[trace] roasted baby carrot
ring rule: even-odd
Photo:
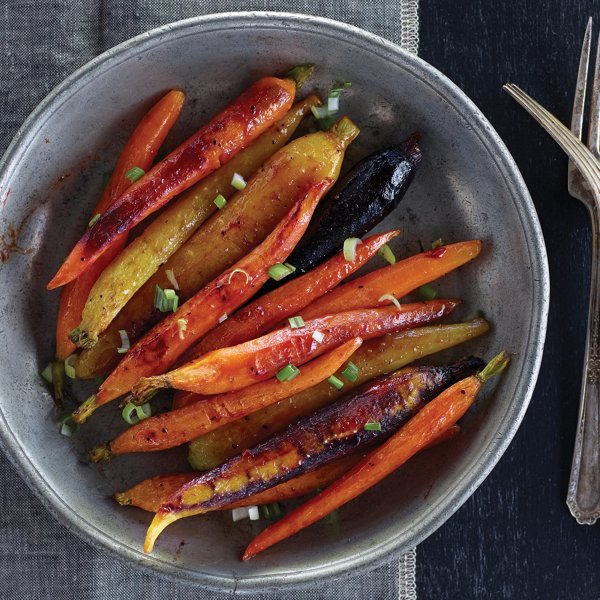
[[[298,85],[312,72],[313,66],[296,67],[285,79],[273,77],[265,77],[256,82],[209,122],[144,175],[101,215],[97,222],[82,237],[48,285],[48,289],[54,289],[76,278],[84,271],[121,236],[177,195],[227,162],[287,112],[293,103]]]
[[[126,189],[133,184],[126,175],[134,166],[146,170],[150,168],[158,151],[181,112],[185,98],[184,94],[176,89],[169,92],[163,97],[146,113],[129,138],[120,156],[100,199],[91,216],[100,215],[119,198]],[[85,302],[92,287],[104,269],[125,245],[126,237],[123,236],[101,259],[76,280],[66,285],[62,291],[60,297],[56,329],[56,358],[59,363],[63,361],[77,349],[69,338],[68,334],[79,324]]]
[[[158,535],[169,524],[181,518],[206,512],[242,499],[313,469],[336,458],[388,437],[430,400],[451,384],[481,367],[480,359],[471,358],[447,367],[413,367],[379,379],[345,397],[305,419],[299,421],[286,430],[184,485],[157,512],[147,532],[144,550],[150,552]],[[367,427],[367,423],[376,423],[378,427]]]
[[[338,371],[336,377],[345,384],[340,392],[328,382],[324,382],[291,397],[199,437],[190,444],[188,460],[192,467],[199,470],[211,469],[246,449],[256,445],[297,420],[306,416],[337,399],[343,394],[383,374],[395,371],[423,357],[457,345],[481,335],[489,330],[489,325],[483,318],[464,323],[431,325],[384,336],[366,342],[356,351],[351,360],[358,370],[355,382]],[[190,394],[195,401],[206,397]]]
[[[226,164],[187,190],[119,254],[102,273],[91,290],[84,307],[81,322],[74,323],[69,332],[77,326],[86,338],[96,339],[99,333],[105,329],[134,294],[184,243],[205,220],[218,210],[214,200],[220,196],[228,202],[236,189],[230,184],[235,173],[247,180],[289,139],[311,107],[319,104],[319,98],[313,95],[295,105],[286,115]],[[183,283],[187,274],[178,269],[178,276],[185,288],[188,284]],[[165,282],[160,282],[161,287],[165,288]],[[171,269],[174,278],[176,272]]]
[[[235,313],[231,318],[219,325],[205,336],[188,354],[188,361],[212,350],[238,344],[255,338],[269,331],[288,317],[292,317],[301,314],[301,309],[336,286],[341,281],[360,268],[385,244],[398,234],[398,230],[375,235],[366,239],[358,247],[353,261],[347,261],[341,252],[335,256],[306,274],[262,296]]]
[[[351,468],[364,457],[361,453],[343,456],[320,467],[278,485],[221,508],[226,509],[279,502],[313,493],[319,488],[324,488]],[[200,475],[197,471],[181,473],[174,473],[156,476],[145,480],[124,491],[115,493],[113,497],[118,503],[124,506],[134,506],[153,513],[158,512],[162,504],[168,501],[171,496],[181,487]],[[456,436],[461,428],[455,425],[432,442],[431,446],[444,442]]]
[[[357,308],[364,308],[382,305],[381,297],[387,294],[399,298],[423,285],[441,277],[478,256],[482,243],[478,240],[461,242],[441,247],[408,258],[370,273],[341,285],[304,308],[302,312],[305,319]]]
[[[467,377],[444,390],[380,447],[373,451],[353,468],[322,492],[263,531],[249,544],[243,556],[243,561],[251,558],[273,545],[307,527],[358,496],[393,472],[433,440],[451,427],[464,415],[475,399],[482,385],[486,380],[502,371],[509,361],[505,353],[501,353],[492,360],[481,373]]]
[[[125,330],[132,342],[164,316],[154,307],[153,296],[157,285],[163,289],[174,287],[169,278],[169,273],[177,279],[179,289],[177,293],[183,302],[263,241],[291,207],[299,192],[326,179],[335,180],[339,175],[346,147],[357,137],[359,130],[349,119],[343,118],[329,130],[306,135],[291,142],[269,159],[241,193],[234,195],[224,208],[210,218],[146,283],[126,305],[93,347],[82,352],[76,365],[77,377],[91,377],[108,372],[121,356],[117,352],[120,342],[119,330]]]
[[[95,447],[90,453],[90,461],[95,462],[126,453],[159,451],[180,445],[198,436],[315,385],[331,376],[362,344],[361,338],[353,338],[340,346],[306,364],[299,375],[290,381],[283,381],[273,378],[231,393],[211,396],[191,406],[150,417],[131,427],[107,444]]]
[[[283,373],[288,371],[290,378],[298,374],[297,367],[332,348],[354,337],[360,337],[365,340],[424,324],[449,315],[461,301],[453,299],[424,302],[404,305],[399,309],[391,307],[349,311],[307,321],[302,328],[285,327],[248,342],[210,352],[193,361],[165,374],[142,378],[132,389],[132,395],[142,400],[157,389],[166,387],[186,390],[202,394],[216,394],[240,389],[276,375],[284,380]]]
[[[327,180],[304,191],[288,213],[266,240],[231,268],[224,272],[151,330],[128,351],[118,366],[101,385],[97,393],[86,400],[73,414],[74,422],[83,423],[96,408],[128,392],[141,377],[166,371],[197,339],[217,324],[222,316],[232,312],[249,299],[267,281],[269,267],[284,260],[302,235],[319,200],[332,183]],[[186,332],[182,333],[182,322]]]

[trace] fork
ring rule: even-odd
[[[570,195],[582,201],[588,210],[592,223],[592,268],[587,331],[577,430],[566,503],[579,524],[593,524],[600,516],[600,273],[597,260],[600,255],[600,160],[599,138],[600,128],[600,43],[597,52],[591,103],[590,120],[586,147],[582,142],[582,128],[591,41],[592,23],[591,17],[585,32],[579,67],[570,131],[550,113],[514,84],[505,84],[504,89],[536,119],[569,156],[568,179],[568,188]]]

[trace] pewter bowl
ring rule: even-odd
[[[515,434],[532,394],[542,354],[547,318],[549,286],[544,242],[531,199],[510,154],[485,118],[461,91],[431,66],[380,38],[344,24],[302,15],[243,13],[196,18],[169,25],[137,37],[109,51],[73,74],[44,100],[19,131],[0,165],[0,233],[4,236],[6,260],[0,267],[0,435],[8,455],[47,508],[80,537],[129,561],[177,579],[192,581],[217,589],[254,590],[306,584],[375,565],[418,544],[454,513],[490,472]],[[189,101],[170,143],[175,144],[260,75],[283,73],[292,65],[313,61],[319,67],[308,86],[326,92],[335,82],[351,80],[353,85],[341,105],[363,130],[347,155],[350,163],[419,129],[425,161],[404,203],[379,229],[399,226],[403,232],[395,245],[398,254],[418,250],[418,241],[482,238],[486,247],[480,259],[442,280],[442,295],[463,297],[462,317],[481,308],[495,325],[489,335],[447,353],[446,358],[475,352],[487,358],[504,348],[515,355],[511,366],[496,386],[489,386],[464,422],[463,435],[418,457],[370,492],[343,508],[336,529],[319,523],[246,564],[239,561],[243,548],[264,523],[233,523],[228,512],[183,520],[166,530],[152,555],[143,555],[142,542],[150,516],[138,510],[118,507],[109,495],[149,475],[184,467],[184,452],[118,458],[100,471],[85,461],[86,450],[124,427],[114,404],[102,409],[72,441],[57,434],[53,403],[38,374],[52,356],[57,293],[46,293],[45,285],[84,228],[101,189],[102,173],[109,170],[133,125],[153,100],[170,87],[185,89]],[[19,239],[11,245],[11,226]]]

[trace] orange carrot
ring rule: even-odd
[[[276,375],[284,367],[291,369],[358,335],[365,340],[417,326],[446,316],[452,312],[461,301],[449,299],[402,305],[399,311],[395,306],[344,312],[307,321],[302,328],[285,327],[248,342],[210,352],[193,361],[165,374],[140,379],[132,388],[132,394],[141,400],[157,389],[166,387],[180,389],[202,394],[216,394],[240,389]]]
[[[118,240],[138,223],[160,208],[174,197],[224,164],[249,144],[289,110],[293,103],[299,78],[303,80],[311,73],[312,67],[299,67],[287,78],[265,77],[256,82],[209,122],[144,175],[116,201],[82,237],[48,285],[49,290],[65,284],[79,276]]]
[[[465,413],[474,401],[483,383],[488,379],[504,369],[509,359],[503,351],[489,362],[481,373],[464,378],[442,392],[413,417],[394,435],[316,497],[311,499],[266,529],[253,539],[243,555],[243,560],[248,560],[264,550],[309,526],[356,497],[383,479],[455,424]]]
[[[353,309],[373,307],[381,305],[380,299],[385,293],[400,298],[419,287],[444,275],[475,258],[481,251],[481,241],[475,240],[462,242],[440,247],[411,257],[367,274],[342,285],[316,300],[302,310],[302,315],[305,320],[320,316]]]
[[[341,252],[304,275],[285,284],[252,302],[207,334],[191,351],[188,360],[192,360],[209,351],[235,345],[258,337],[281,323],[285,318],[301,315],[301,309],[336,286],[341,281],[363,266],[381,247],[397,235],[398,230],[375,235],[364,240],[356,249],[356,255],[354,261],[347,261]]]
[[[300,375],[289,381],[280,381],[275,378],[247,387],[239,391],[209,397],[204,401],[179,410],[175,410],[148,418],[131,427],[108,444],[95,447],[90,454],[90,461],[98,462],[111,456],[134,452],[148,452],[162,450],[180,445],[203,434],[313,386],[334,374],[362,343],[361,338],[354,338],[304,366]]]
[[[159,323],[135,344],[100,387],[97,393],[86,400],[72,415],[76,423],[83,423],[96,408],[128,392],[141,377],[166,371],[196,340],[216,325],[222,316],[234,311],[256,293],[269,277],[268,270],[270,266],[285,260],[304,232],[319,200],[331,184],[331,180],[326,179],[306,190],[298,192],[298,199],[284,218],[267,238],[247,255],[207,285],[169,316]],[[182,319],[185,323],[185,333],[180,336]]]

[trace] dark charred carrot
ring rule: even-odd
[[[480,253],[482,244],[478,239],[448,245],[407,258],[392,265],[379,269],[341,285],[304,308],[303,315],[305,319],[353,309],[378,306],[382,304],[381,297],[387,294],[400,298],[419,287],[444,275],[475,258]]]
[[[119,198],[132,183],[125,175],[130,169],[137,166],[145,171],[150,168],[158,151],[181,112],[185,98],[184,94],[176,89],[168,93],[155,104],[144,116],[129,138],[118,160],[114,170],[102,195],[91,216],[100,215]],[[68,284],[61,292],[56,329],[56,358],[60,363],[77,349],[67,335],[80,323],[83,308],[90,290],[102,271],[126,243],[124,235],[97,263],[76,280]]]
[[[266,77],[256,82],[207,124],[143,176],[113,204],[106,210],[95,224],[82,237],[48,285],[49,290],[65,284],[79,276],[119,238],[174,197],[228,161],[286,113],[293,104],[298,81],[293,78]],[[313,67],[307,67],[299,76],[304,79]]]
[[[360,461],[365,456],[356,453],[343,456],[316,469],[303,474],[297,477],[222,508],[226,509],[279,502],[313,493],[316,489],[326,487]],[[166,502],[177,490],[197,477],[199,472],[193,471],[184,473],[174,473],[156,476],[145,480],[124,491],[115,493],[112,498],[123,506],[134,506],[149,512],[157,513],[161,505]],[[432,442],[431,447],[442,443],[456,436],[461,428],[455,425]]]
[[[117,367],[102,384],[97,393],[86,400],[72,415],[76,423],[83,423],[96,408],[128,392],[141,377],[166,371],[200,337],[217,324],[222,316],[234,311],[248,300],[269,279],[268,270],[271,265],[282,262],[301,237],[319,200],[331,184],[331,180],[324,180],[302,192],[287,215],[264,241],[247,255],[207,285],[178,309],[154,327],[129,350]],[[185,334],[180,336],[180,321],[185,320]],[[235,276],[238,270],[245,272],[246,276]]]
[[[290,381],[280,381],[275,378],[247,387],[240,391],[207,397],[204,401],[178,410],[174,410],[148,418],[131,427],[106,445],[97,446],[90,453],[90,461],[98,462],[114,455],[136,452],[159,451],[180,445],[203,434],[313,386],[333,375],[352,354],[363,344],[361,338],[354,338],[322,356],[307,364],[299,375]]]
[[[461,301],[453,299],[446,299],[404,305],[400,308],[387,307],[344,312],[307,321],[302,328],[285,327],[258,338],[232,347],[212,351],[191,362],[165,374],[140,379],[132,388],[132,395],[141,400],[157,389],[166,387],[180,389],[201,394],[216,394],[236,390],[272,377],[287,365],[299,366],[328,350],[354,337],[360,337],[366,340],[431,322],[449,315]]]
[[[262,296],[237,312],[230,318],[208,333],[191,351],[188,360],[192,360],[209,351],[235,345],[255,338],[269,331],[288,317],[299,315],[304,307],[333,288],[341,281],[356,271],[363,265],[385,244],[397,235],[400,231],[393,231],[375,235],[366,239],[357,247],[354,261],[347,261],[341,252],[326,262],[304,275]]]
[[[363,459],[353,468],[321,493],[281,519],[258,535],[250,544],[244,553],[243,560],[249,559],[278,542],[294,534],[320,519],[359,495],[383,479],[455,424],[466,412],[475,399],[484,381],[503,370],[508,362],[507,356],[502,353],[491,361],[480,374],[470,376],[456,383],[443,391],[386,442]]]
[[[167,525],[181,518],[203,513],[235,502],[281,483],[355,450],[388,437],[443,389],[481,366],[480,359],[467,359],[448,367],[416,367],[403,370],[378,380],[291,426],[284,432],[275,435],[265,442],[247,451],[184,485],[160,508],[148,530],[144,550],[150,552],[158,535]],[[378,430],[365,427],[366,423],[378,423]]]

